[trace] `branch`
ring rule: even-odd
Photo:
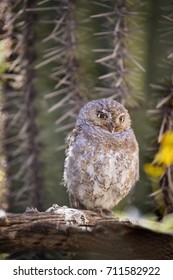
[[[36,209],[27,209],[25,213],[21,214],[13,214],[1,215],[0,222],[0,253],[14,253],[31,250],[56,251],[61,253],[70,252],[87,253],[88,259],[173,259],[173,236],[168,234],[158,233],[140,226],[127,220],[123,220],[113,217],[103,217],[94,212],[75,209],[54,205],[45,212],[40,212]]]

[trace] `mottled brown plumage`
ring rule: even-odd
[[[87,103],[80,111],[76,122],[76,126],[67,139],[68,146],[65,163],[64,172],[64,181],[69,193],[71,207],[87,209],[98,211],[99,210],[110,210],[122,200],[130,191],[139,177],[139,164],[138,145],[135,136],[131,127],[130,117],[127,110],[119,103],[110,98],[106,98]]]

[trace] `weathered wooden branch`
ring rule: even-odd
[[[85,253],[85,257],[91,259],[173,259],[173,235],[169,234],[165,234],[146,229],[128,220],[123,220],[113,217],[103,217],[94,212],[61,207],[55,205],[44,212],[39,212],[35,209],[28,209],[24,214],[0,214],[0,253],[19,253],[23,251],[28,251],[32,250],[39,251],[54,251],[62,253],[67,252],[72,252]]]

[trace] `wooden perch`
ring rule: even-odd
[[[127,220],[123,220],[113,217],[103,217],[94,212],[74,209],[54,205],[45,212],[40,212],[36,209],[27,209],[25,213],[21,214],[0,214],[0,253],[19,253],[23,251],[54,251],[62,253],[69,252],[85,253],[85,258],[94,259],[173,259],[173,236],[170,234],[162,234],[142,227]]]

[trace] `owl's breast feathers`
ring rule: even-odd
[[[131,128],[118,133],[112,133],[86,125],[85,127],[78,126],[72,131],[67,140],[68,147],[67,152],[67,156],[65,161],[64,180],[70,196],[75,198],[71,200],[72,207],[78,207],[82,205],[87,209],[103,208],[110,209],[114,207],[118,202],[124,198],[139,178],[139,166],[138,145],[134,134]]]

